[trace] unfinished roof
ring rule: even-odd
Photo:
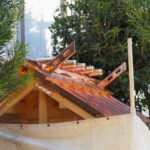
[[[49,91],[52,91],[48,88],[52,87],[58,91],[61,95],[67,98],[71,101],[84,109],[88,112],[95,116],[110,116],[126,114],[130,113],[130,107],[125,104],[121,102],[112,96],[112,93],[105,88],[108,85],[115,79],[123,72],[126,70],[126,64],[124,63],[120,66],[118,68],[102,81],[101,81],[91,78],[93,76],[101,75],[103,74],[102,69],[94,69],[96,68],[92,66],[86,67],[87,66],[83,63],[79,63],[79,64],[74,60],[68,60],[72,54],[74,54],[76,50],[75,47],[75,42],[68,47],[62,53],[52,60],[46,59],[28,61],[28,66],[35,71],[36,75],[37,76],[38,76],[40,80],[39,80],[38,84],[41,88],[46,89]],[[139,113],[137,113],[145,123],[150,121],[146,117]]]
[[[60,54],[52,60],[48,59],[28,60],[27,66],[22,66],[20,69],[21,72],[26,72],[29,68],[35,72],[35,76],[39,78],[38,79],[35,84],[36,88],[40,89],[46,94],[52,96],[51,93],[55,90],[64,98],[60,98],[61,103],[66,103],[65,98],[76,105],[95,117],[114,116],[119,115],[126,114],[130,113],[130,107],[125,104],[121,102],[112,96],[112,92],[108,91],[106,88],[110,83],[126,70],[126,63],[124,63],[120,66],[103,80],[102,81],[91,78],[94,76],[102,75],[103,73],[102,69],[96,69],[92,66],[87,66],[83,63],[78,63],[74,60],[68,60],[76,51],[75,43],[73,43],[68,47]],[[150,120],[143,115],[139,113],[137,113],[140,118],[146,123],[150,122]],[[82,117],[84,118],[84,114]],[[56,97],[51,97],[54,98]]]

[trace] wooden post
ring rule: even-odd
[[[128,64],[129,68],[129,77],[130,91],[130,109],[131,113],[135,114],[136,112],[135,107],[134,92],[134,76],[133,65],[133,61],[132,46],[132,38],[128,38],[127,43],[128,41],[128,62],[129,66]]]
[[[38,103],[39,111],[39,123],[41,124],[48,123],[48,113],[47,106],[48,108],[47,103],[47,99],[46,94],[41,91],[39,91],[39,101],[38,99],[39,105]]]

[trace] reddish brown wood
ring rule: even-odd
[[[67,48],[52,60],[51,61],[46,63],[47,64],[43,67],[43,71],[44,70],[48,72],[51,72],[57,68],[62,64],[68,59],[76,53],[76,49],[75,42],[72,42]]]
[[[94,70],[96,71],[88,74],[89,77],[102,76],[103,74],[103,70],[101,69],[96,69],[98,70]]]
[[[121,75],[119,74],[121,74],[126,71],[126,63],[125,62],[117,68],[103,80],[99,82],[101,83],[98,84],[98,86],[105,87],[109,85],[111,83],[117,78]]]

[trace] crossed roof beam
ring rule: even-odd
[[[101,69],[95,69],[95,67],[93,66],[86,66],[86,64],[84,63],[77,63],[77,61],[75,60],[69,60],[77,51],[76,44],[77,43],[73,42],[58,55],[52,60],[49,59],[45,60],[29,60],[28,58],[28,65],[35,69],[39,68],[46,72],[50,73],[54,72],[57,68],[78,74],[83,75],[90,77],[94,77],[96,76],[103,75],[103,70]],[[105,78],[97,83],[97,86],[105,88],[106,87],[110,84],[116,79],[123,73],[126,71],[126,62],[124,62]]]

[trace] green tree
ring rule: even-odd
[[[28,80],[30,75],[18,76],[18,70],[20,65],[24,64],[26,53],[26,46],[17,42],[13,42],[13,39],[15,35],[15,30],[18,19],[20,19],[21,14],[22,10],[22,2],[21,4],[19,0],[11,1],[13,0],[0,0],[0,100],[2,100],[9,94],[22,87]],[[5,60],[4,58],[5,56]]]
[[[147,88],[149,82],[150,84],[150,47],[149,49],[150,43],[150,29],[150,4],[150,0],[84,0],[76,0],[73,4],[69,4],[63,5],[57,10],[57,16],[54,17],[55,23],[49,27],[52,34],[53,48],[53,54],[56,55],[60,51],[68,44],[75,40],[77,43],[78,53],[77,51],[76,59],[80,62],[85,62],[90,65],[94,65],[98,68],[102,68],[105,69],[105,77],[112,71],[120,64],[125,61],[127,62],[127,37],[133,37],[133,45],[135,77],[136,103],[137,110],[142,111],[142,109],[147,108],[150,110],[150,95],[148,95]],[[114,95],[119,99],[125,103],[129,105],[129,93],[128,76],[128,72],[126,72],[110,85],[109,84],[109,89],[115,92]],[[70,14],[66,17],[62,17],[61,12],[62,8],[64,10],[69,10]]]

